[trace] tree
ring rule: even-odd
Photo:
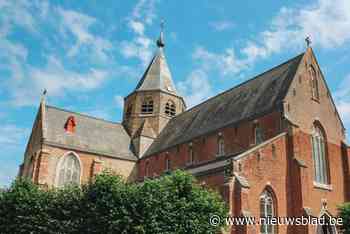
[[[217,233],[222,225],[216,226],[211,226],[209,220],[211,215],[226,216],[227,210],[225,204],[217,193],[200,186],[192,176],[182,171],[175,171],[174,173],[152,180],[148,179],[142,183],[127,183],[121,177],[105,172],[98,176],[91,182],[81,187],[71,185],[61,189],[51,189],[43,190],[29,181],[20,179],[15,181],[8,190],[0,191],[0,227],[1,233],[75,233],[116,233],[155,234],[160,233],[164,234],[181,233]]]
[[[340,207],[339,210],[340,217],[342,218],[343,222],[343,226],[341,228],[344,233],[345,234],[350,234],[350,203],[346,203]]]

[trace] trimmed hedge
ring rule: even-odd
[[[94,181],[81,187],[71,186],[59,189],[42,190],[29,181],[21,179],[16,180],[9,189],[0,192],[0,227],[1,233],[101,233],[148,233],[153,234],[160,233],[164,234],[177,233],[217,233],[223,225],[211,226],[209,220],[212,214],[224,217],[227,213],[227,208],[219,195],[215,192],[204,188],[197,184],[193,177],[180,170],[173,173],[153,180],[147,180],[141,184],[127,183],[120,177],[107,172],[97,176]]]

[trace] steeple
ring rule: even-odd
[[[125,96],[123,123],[131,136],[136,137],[138,132],[140,132],[144,127],[144,122],[148,125],[147,129],[152,128],[156,138],[161,131],[171,118],[184,111],[186,107],[184,100],[177,92],[174,84],[170,70],[167,63],[164,51],[165,44],[164,39],[164,21],[161,25],[160,35],[156,42],[157,48],[155,54],[146,69],[135,89],[126,98]],[[139,152],[144,152],[143,150],[139,150]],[[149,136],[147,139],[151,139]]]
[[[160,35],[157,41],[158,48],[155,54],[138,84],[137,85],[134,91],[160,90],[164,92],[169,93],[174,95],[178,95],[176,91],[175,86],[173,82],[171,73],[168,66],[164,52],[164,45],[165,47],[163,32],[164,28],[164,24],[162,21],[161,26],[161,30]]]

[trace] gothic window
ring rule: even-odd
[[[189,163],[192,164],[194,163],[194,153],[193,148],[191,143],[189,146],[188,152],[189,156]]]
[[[309,72],[310,72],[311,81],[312,97],[314,99],[319,100],[319,89],[318,85],[317,74],[314,68],[315,67],[310,66]]]
[[[153,103],[154,104],[152,99],[150,98],[145,99],[142,103],[141,109],[141,113],[145,114],[149,114],[153,113],[153,105],[154,107]]]
[[[224,140],[222,136],[219,136],[218,139],[218,147],[217,152],[218,150],[217,155],[220,156],[224,156],[225,154],[225,145]]]
[[[254,128],[255,144],[259,144],[263,142],[264,140],[264,136],[262,128],[257,124],[256,124]]]
[[[312,137],[312,147],[314,166],[314,178],[315,182],[322,184],[328,184],[327,163],[326,156],[326,152],[325,139],[322,131],[319,127],[315,126],[314,129],[314,133]]]
[[[171,117],[175,116],[176,114],[176,106],[174,102],[170,100],[166,103],[165,108],[165,114]]]
[[[271,192],[265,189],[263,193],[261,194],[260,199],[260,217],[265,219],[266,220],[270,217],[274,217],[276,216],[274,211],[275,207],[274,206],[274,202],[273,197]],[[271,234],[276,233],[274,229],[274,226],[270,224],[268,224],[267,220],[265,223],[263,220],[260,226],[260,233],[263,234]]]
[[[150,171],[149,165],[149,161],[146,161],[145,164],[145,177],[149,177]]]
[[[80,184],[81,168],[80,163],[78,158],[75,154],[71,153],[67,154],[69,155],[64,156],[61,160],[58,165],[58,172],[57,187],[61,187],[68,184]]]
[[[166,158],[166,171],[169,171],[171,168],[171,162],[169,158]]]

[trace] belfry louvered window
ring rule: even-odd
[[[313,153],[314,169],[314,178],[315,182],[322,184],[328,184],[328,176],[327,171],[328,173],[327,167],[326,152],[325,139],[323,133],[319,127],[315,126],[314,131],[314,133],[312,137],[312,149]]]
[[[166,104],[165,107],[165,114],[171,117],[175,116],[176,114],[176,106],[174,102],[169,100]]]
[[[141,109],[141,113],[145,114],[149,114],[153,113],[153,109],[154,105],[153,100],[150,98],[145,99],[142,103]]]
[[[261,194],[260,199],[260,217],[262,218],[262,222],[260,225],[260,233],[263,234],[271,234],[276,233],[275,231],[275,227],[267,222],[267,218],[268,219],[275,216],[274,209],[274,201],[271,192],[265,189],[263,193]]]
[[[76,155],[72,154],[74,153],[69,153],[68,155],[64,156],[61,160],[58,165],[58,174],[57,187],[61,187],[68,184],[80,184],[81,168],[79,160]]]

